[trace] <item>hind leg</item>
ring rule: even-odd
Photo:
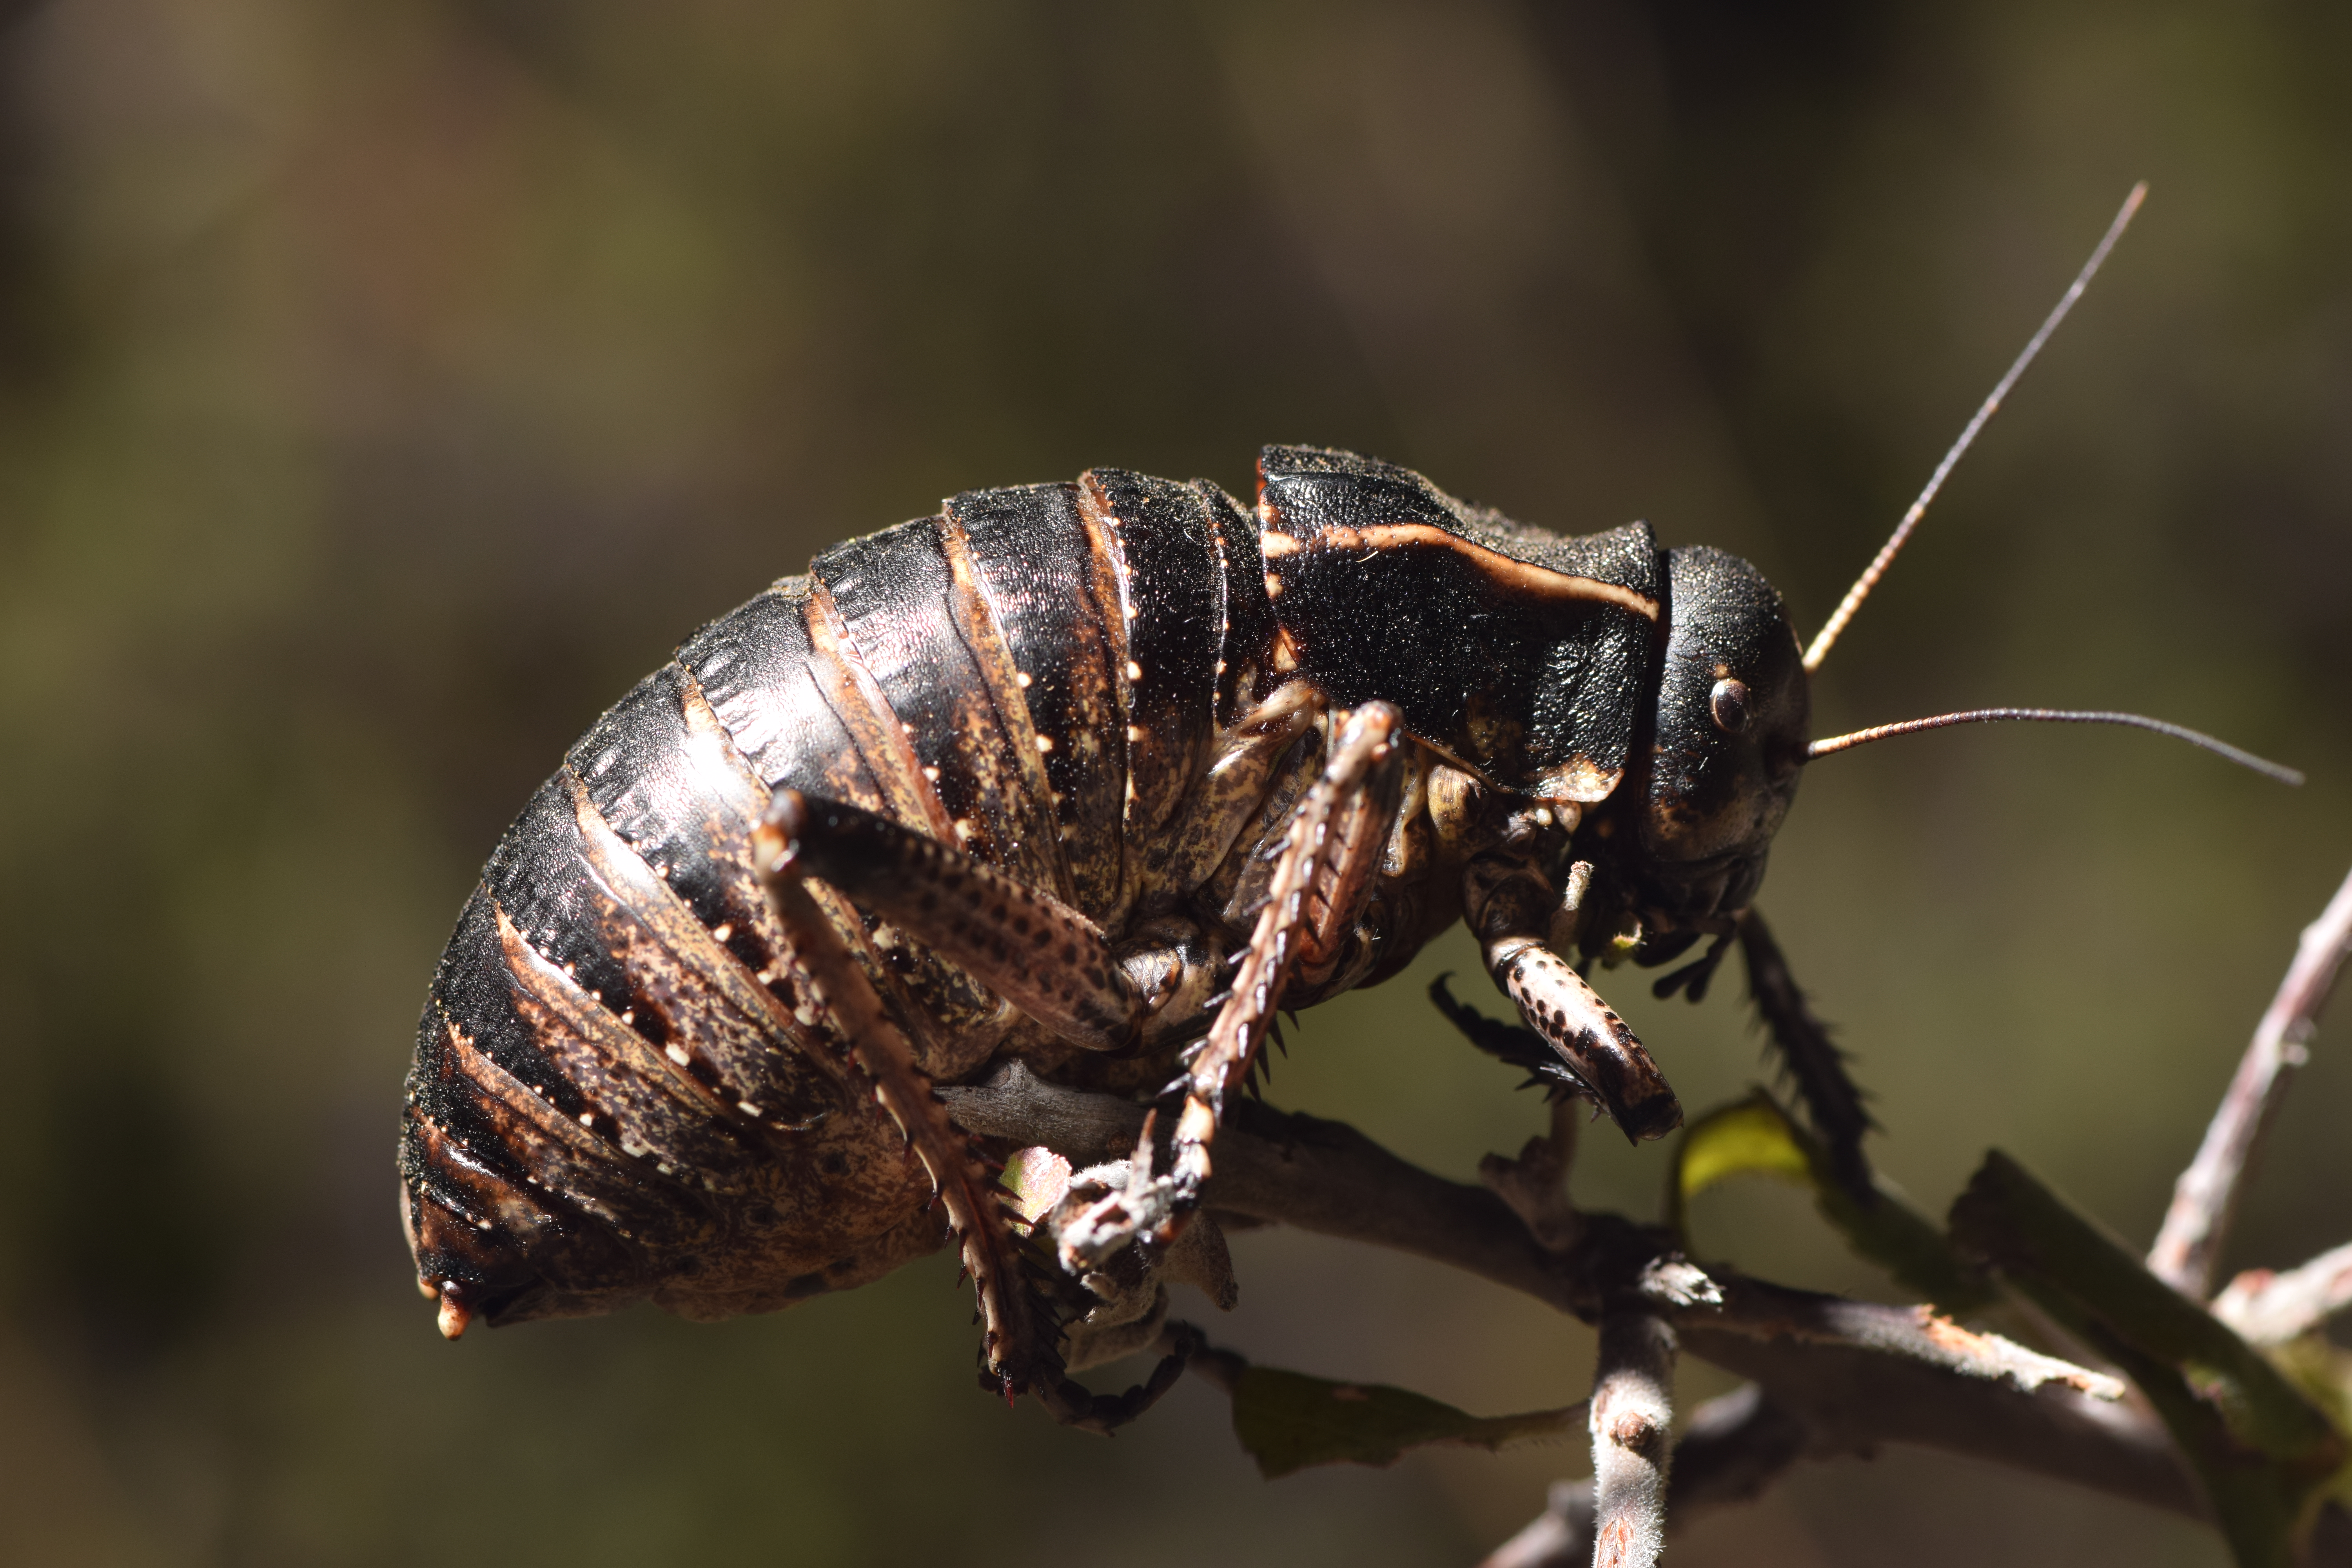
[[[1197,1336],[1175,1332],[1171,1349],[1148,1383],[1118,1395],[1097,1395],[1066,1377],[1060,1351],[1061,1315],[1045,1298],[1025,1240],[1013,1229],[1006,1194],[970,1135],[955,1126],[916,1061],[912,1047],[831,922],[803,884],[804,842],[790,831],[818,811],[851,812],[784,792],[753,834],[754,863],[784,931],[824,1006],[839,1020],[856,1062],[929,1173],[978,1295],[985,1330],[986,1380],[1012,1400],[1030,1392],[1062,1423],[1105,1434],[1147,1410],[1180,1376]]]

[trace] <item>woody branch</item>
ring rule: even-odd
[[[1516,1211],[1493,1191],[1445,1180],[1404,1161],[1346,1125],[1240,1101],[1218,1139],[1209,1207],[1399,1250],[1463,1269],[1590,1321],[1599,1318],[1611,1282],[1636,1278],[1685,1351],[1759,1384],[1777,1407],[1804,1424],[1808,1455],[1859,1454],[1887,1441],[1928,1447],[2009,1465],[2201,1519],[2196,1490],[2160,1426],[2133,1407],[2115,1403],[2117,1383],[1992,1337],[1966,1332],[1923,1308],[1893,1307],[1802,1291],[1680,1262],[1664,1233],[1607,1215],[1589,1215],[1573,1246],[1558,1253],[1541,1246]],[[1132,1148],[1145,1112],[1129,1101],[1051,1085],[1013,1063],[982,1085],[942,1089],[956,1121],[975,1132],[1050,1147],[1077,1163],[1120,1157]],[[1672,1501],[1669,1524],[1682,1513],[1691,1482]]]

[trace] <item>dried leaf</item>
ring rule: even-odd
[[[1235,1435],[1270,1480],[1314,1465],[1348,1462],[1380,1468],[1392,1464],[1408,1449],[1434,1445],[1476,1447],[1494,1451],[1528,1442],[1554,1439],[1581,1432],[1587,1409],[1582,1403],[1559,1409],[1482,1418],[1400,1387],[1333,1382],[1282,1370],[1252,1366],[1242,1373],[1233,1392]]]

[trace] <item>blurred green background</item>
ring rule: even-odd
[[[1632,519],[1751,556],[1816,626],[2139,177],[2155,188],[2139,225],[1823,672],[1821,731],[1982,702],[2135,707],[2214,731],[2311,771],[2300,793],[2126,731],[1967,731],[1872,749],[1817,769],[1781,837],[1762,907],[1876,1095],[1884,1167],[1936,1208],[1998,1143],[2143,1244],[2293,942],[2352,858],[2352,12],[2303,3],[1633,4],[830,0],[14,0],[0,16],[0,1560],[32,1563],[1467,1563],[1532,1514],[1575,1447],[1259,1481],[1199,1384],[1110,1444],[975,1393],[968,1300],[945,1259],[780,1317],[692,1327],[653,1312],[438,1341],[399,1243],[390,1161],[400,1079],[429,969],[484,855],[572,737],[685,633],[838,538],[929,511],[943,493],[1116,464],[1245,488],[1261,442],[1346,444],[1415,466],[1454,492],[1570,531]],[[1590,1373],[1586,1331],[1475,1280],[1307,1237],[1240,1238],[1243,1306],[1212,1331],[1256,1358],[1502,1412],[1578,1398]],[[1688,1563],[2220,1562],[2188,1525],[1958,1460],[1900,1454],[1811,1470],[1676,1548]],[[1339,1115],[1454,1176],[1538,1130],[1541,1108],[1443,1029],[1417,994],[1454,945],[1390,988],[1310,1014],[1272,1082],[1276,1102]],[[2323,1036],[2254,1191],[2231,1266],[2290,1263],[2352,1234],[2352,1047]],[[1703,1247],[1779,1279],[1879,1292],[1790,1191],[1738,1189],[1702,1201]],[[1738,1093],[1760,1070],[1735,983],[1698,1009],[1611,988],[1696,1109]],[[1665,1154],[1590,1139],[1579,1194],[1652,1213]]]

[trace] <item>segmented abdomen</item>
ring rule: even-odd
[[[845,543],[695,636],[591,729],[502,839],[436,973],[410,1078],[401,1172],[422,1279],[458,1281],[473,1309],[497,1321],[606,1310],[647,1294],[694,1316],[761,1310],[871,1278],[938,1244],[929,1187],[816,1006],[750,870],[748,833],[775,787],[848,802],[964,848],[1082,909],[1110,931],[1190,892],[1164,882],[1171,826],[1273,635],[1255,522],[1217,488],[1095,469],[1076,483],[966,493],[939,515]],[[977,1068],[1017,1019],[981,985],[833,898],[828,906],[936,1079]]]

